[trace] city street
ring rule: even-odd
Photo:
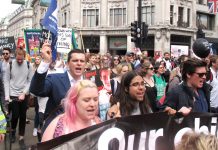
[[[32,133],[33,131],[34,121],[33,123],[34,117],[34,113],[35,115],[34,108],[29,108],[27,113],[27,117],[30,121],[30,124],[26,124],[26,130],[24,140],[25,138],[25,143],[28,147],[32,145],[37,143],[37,137],[33,137]],[[16,136],[17,138],[15,143],[13,144],[12,145],[12,150],[19,150],[18,138],[17,134]],[[4,150],[4,143],[1,143],[0,146],[0,150]]]

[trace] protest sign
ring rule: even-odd
[[[18,37],[17,43],[17,47],[19,47],[25,49],[25,42],[23,37]]]
[[[95,82],[95,83],[97,86],[99,90],[103,89],[103,88],[107,90],[109,92],[111,92],[110,78],[110,74],[111,72],[110,68],[100,68],[102,69],[97,69],[89,71],[84,72],[83,76],[85,80],[86,79],[90,80],[94,82]]]
[[[42,47],[42,46],[45,41],[49,41],[47,42],[51,44],[52,42],[52,34],[49,30],[45,29],[42,29],[42,35],[41,33],[42,39],[40,42],[42,43],[40,43],[40,47]]]
[[[180,141],[182,136],[188,131],[203,132],[207,134],[209,133],[213,135],[217,136],[217,124],[218,114],[202,113],[192,113],[186,117],[178,118],[175,116],[170,116],[163,112],[161,113],[157,113],[124,117],[119,118],[110,120],[94,126],[89,127],[73,133],[56,138],[47,142],[37,144],[37,149],[53,149],[58,150],[65,149],[76,150],[80,149],[87,150],[127,150],[125,149],[132,150],[154,150],[160,148],[159,146],[166,147],[164,149],[173,150],[175,145]]]
[[[57,52],[63,53],[67,53],[71,50],[72,44],[72,29],[68,28],[60,28],[59,26],[58,31],[57,46]]]
[[[26,29],[28,30],[24,30],[25,39],[26,49],[27,53],[31,56],[29,57],[37,57],[35,56],[39,55],[40,51],[40,42],[42,37],[41,36],[41,30],[37,29]]]
[[[11,37],[0,37],[0,50],[1,50],[5,47],[7,47],[11,49],[13,51],[17,50],[16,49],[15,41],[13,36],[9,36]]]

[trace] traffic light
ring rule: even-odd
[[[134,42],[136,47],[139,47],[139,45],[141,37],[141,26],[138,21],[135,21],[131,23],[131,35],[132,39],[131,37],[131,42]]]
[[[142,24],[142,36],[144,42],[147,38],[148,34],[148,26],[144,21]]]

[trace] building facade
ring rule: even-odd
[[[47,7],[40,6],[40,1],[38,0],[32,0],[31,5],[31,6],[33,9],[33,13],[32,24],[32,28],[34,29],[38,29],[42,28],[41,22],[44,17],[45,13],[47,9]]]
[[[125,52],[134,50],[135,46],[131,41],[131,37],[130,26],[131,22],[136,21],[138,16],[137,17],[138,0],[58,0],[59,12],[59,26],[72,28],[76,30],[78,43],[83,49],[88,49],[92,52],[97,52],[104,53],[109,52],[113,54],[124,54]],[[190,50],[193,43],[196,38],[196,32],[198,28],[202,28],[206,36],[215,43],[218,33],[217,15],[209,12],[208,4],[207,0],[142,0],[142,21],[146,22],[149,26],[148,37],[142,44],[142,50],[147,50],[150,55],[154,55],[155,51],[162,53],[168,51],[169,53],[172,46],[177,45],[186,46]]]
[[[58,26],[74,29],[79,47],[86,50],[87,48],[91,52],[99,53],[103,54],[109,52],[112,54],[124,54],[128,51],[132,51],[135,49],[135,45],[131,41],[131,35],[130,26],[131,22],[136,21],[138,17],[137,11],[138,9],[138,0],[58,0],[58,5],[59,9],[58,14]],[[198,28],[202,28],[208,41],[215,45],[216,51],[218,42],[217,38],[218,32],[218,17],[208,9],[208,0],[142,0],[142,20],[148,24],[148,36],[142,45],[142,51],[146,50],[151,57],[157,52],[163,53],[167,51],[170,52],[173,46],[184,46],[190,52],[192,45],[196,38],[196,33]],[[17,12],[10,18],[8,27],[9,35],[13,35],[17,38],[23,34],[22,30],[26,28],[34,28],[38,29],[41,28],[40,22],[42,21],[47,8],[39,4],[40,0],[32,0],[31,3],[32,8],[22,8],[22,11]],[[23,13],[24,10],[29,12]],[[29,21],[31,17],[33,21]]]
[[[8,36],[14,36],[16,42],[19,37],[24,37],[24,29],[31,29],[32,27],[32,18],[34,18],[33,16],[33,12],[32,8],[29,3],[24,4],[26,5],[22,5],[15,11],[9,16],[8,32]]]
[[[3,17],[0,21],[0,37],[7,37],[8,35],[7,28],[8,24],[8,20],[6,16],[4,19]]]

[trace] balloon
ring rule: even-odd
[[[195,55],[201,58],[205,58],[209,55],[210,51],[210,47],[209,43],[206,39],[200,38],[198,38],[194,43],[192,47],[193,51]]]

